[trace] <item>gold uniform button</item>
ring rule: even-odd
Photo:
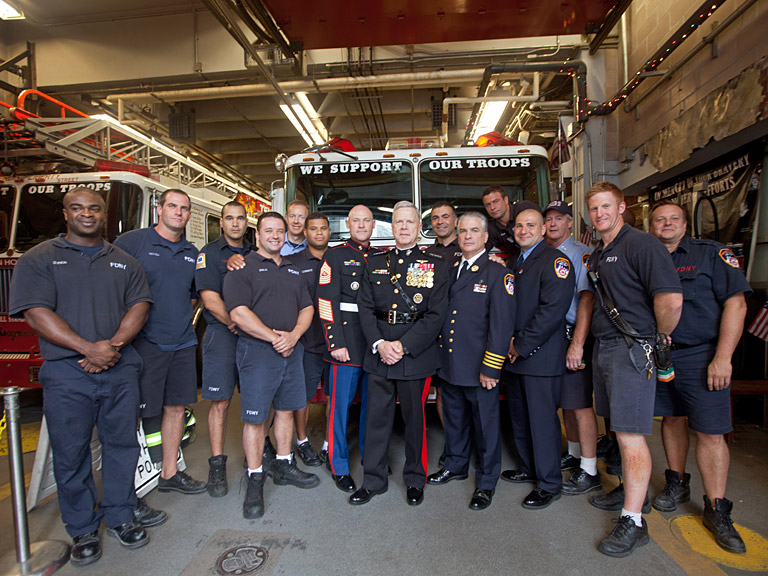
[[[399,279],[399,277],[400,279],[402,275],[399,273],[395,276]]]
[[[332,343],[330,347],[333,348],[336,346],[333,344]]]
[[[398,289],[394,289],[394,293],[397,294],[399,293],[399,290]]]
[[[454,310],[452,312],[453,315],[457,314],[457,312],[458,311]]]
[[[356,276],[356,272],[353,272],[352,275],[355,276]]]
[[[398,264],[403,264],[404,260],[403,262],[403,259],[399,259],[398,262]]]
[[[379,285],[382,283],[379,281],[377,281],[376,284]]]
[[[452,319],[450,321],[451,324],[455,323],[455,321],[456,320]]]
[[[330,340],[331,339],[333,338],[333,335],[330,335],[328,336]]]
[[[396,309],[397,308],[397,304],[392,304],[392,309]]]
[[[449,343],[452,343],[453,342],[453,338],[449,338]]]
[[[347,321],[343,321],[343,325],[347,325]]]
[[[448,352],[451,353],[452,353],[452,349],[449,348]]]
[[[450,334],[454,334],[454,330],[450,330]]]
[[[440,346],[438,347],[443,348],[443,345],[441,344],[438,345]]]

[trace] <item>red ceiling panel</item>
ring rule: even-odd
[[[414,44],[573,34],[595,32],[601,21],[616,2],[612,0],[427,0],[350,1],[332,0],[313,2],[305,0],[263,0],[289,40],[302,43],[305,49]]]

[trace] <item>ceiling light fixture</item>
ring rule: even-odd
[[[290,108],[285,104],[280,104],[280,108],[285,115],[293,125],[297,131],[309,146],[320,145],[327,141],[328,136],[327,131],[320,120],[318,115],[304,93],[297,93],[295,99],[291,99],[291,104]],[[314,115],[314,121],[310,118]]]
[[[495,131],[498,123],[508,104],[508,101],[498,101],[494,102],[484,102],[474,125],[469,139],[474,142],[478,136],[486,133]]]
[[[5,20],[16,20],[25,19],[24,13],[15,8],[3,0],[0,0],[0,19]]]

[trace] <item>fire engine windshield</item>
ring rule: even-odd
[[[105,234],[107,240],[112,241],[122,233],[139,227],[142,191],[136,183],[111,181],[64,183],[32,183],[24,185],[20,192],[20,209],[15,241],[15,248],[20,251],[25,251],[46,240],[67,231],[62,211],[62,198],[67,191],[75,187],[82,186],[94,189],[104,197],[107,208],[107,220]]]
[[[0,251],[4,251],[8,248],[10,239],[10,232],[13,215],[13,207],[15,192],[15,187],[12,185],[0,184]]]
[[[331,241],[348,238],[349,234],[344,223],[351,208],[361,203],[372,210],[375,222],[372,239],[392,239],[391,218],[394,205],[400,200],[413,200],[412,184],[413,170],[411,163],[403,160],[383,161],[350,161],[327,163],[300,164],[289,168],[287,181],[289,196],[292,190],[295,198],[307,201],[313,211],[322,212],[328,216],[332,232]]]
[[[549,176],[547,160],[543,157],[518,155],[512,156],[500,156],[489,157],[426,158],[419,164],[419,180],[424,234],[428,236],[434,236],[431,226],[431,205],[440,200],[449,201],[456,209],[458,215],[470,211],[477,211],[485,215],[481,197],[484,190],[491,185],[501,186],[507,193],[511,203],[523,200],[530,200],[544,207],[549,201]]]

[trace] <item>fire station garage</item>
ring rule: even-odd
[[[311,2],[292,0],[0,0],[0,528],[0,574],[196,575],[693,574],[704,576],[768,571],[768,397],[768,0],[428,0],[404,2]],[[625,225],[665,243],[655,209],[677,204],[690,246],[715,246],[712,266],[731,275],[716,313],[735,295],[745,302],[736,321],[702,340],[731,361],[720,395],[725,427],[716,431],[691,413],[655,414],[650,435],[628,434],[646,443],[652,467],[642,514],[643,538],[632,536],[639,525],[639,464],[620,459],[625,431],[610,435],[597,402],[597,456],[560,410],[563,491],[527,506],[536,475],[519,455],[519,427],[537,428],[513,417],[510,372],[500,377],[501,481],[478,500],[483,430],[465,420],[469,475],[447,468],[458,460],[447,443],[440,389],[426,383],[419,439],[404,425],[405,407],[396,409],[385,489],[349,495],[369,481],[357,440],[376,405],[358,394],[350,406],[347,430],[349,480],[339,480],[334,439],[326,466],[330,391],[319,378],[305,432],[320,457],[311,467],[292,436],[293,461],[320,481],[311,490],[282,485],[277,469],[257,473],[244,452],[239,390],[218,425],[212,422],[211,400],[203,398],[203,343],[211,322],[199,302],[190,319],[197,342],[197,402],[187,404],[177,467],[193,479],[210,479],[214,427],[222,431],[226,490],[165,490],[148,418],[141,421],[135,483],[139,504],[166,513],[154,524],[138,511],[123,531],[101,522],[94,544],[82,541],[84,531],[61,519],[83,503],[58,492],[53,460],[70,432],[51,420],[39,374],[46,355],[34,329],[14,310],[13,273],[26,253],[68,231],[61,202],[67,192],[82,185],[103,196],[105,241],[157,224],[166,190],[181,190],[190,198],[189,222],[179,230],[194,252],[226,238],[221,207],[236,199],[246,210],[245,238],[256,244],[258,215],[303,202],[328,220],[331,248],[350,239],[346,215],[361,203],[372,212],[371,246],[384,250],[395,246],[393,211],[398,201],[411,201],[421,216],[420,246],[444,239],[431,210],[441,200],[456,213],[479,212],[509,243],[492,247],[501,261],[530,254],[513,242],[515,204],[527,201],[569,216],[567,235],[599,252],[602,229],[586,193],[602,181],[623,192]],[[95,428],[90,446],[97,524],[111,508],[101,475],[114,465]],[[683,315],[703,294],[693,292],[695,268],[707,267],[703,260],[676,268],[683,286]],[[417,462],[428,479],[424,486],[409,486],[407,449],[414,441],[423,448]],[[243,517],[256,475],[263,475],[264,515]],[[607,534],[638,544],[625,554],[604,552]],[[430,263],[420,276],[402,274],[408,286],[433,287]],[[671,357],[680,358],[692,347],[672,334]],[[578,474],[595,479],[587,490],[566,492]],[[716,531],[740,536],[744,547],[726,548]],[[704,397],[714,365],[697,365]],[[692,332],[706,332],[706,313],[692,313]],[[618,310],[632,287],[612,293]],[[500,195],[502,216],[485,200]],[[656,369],[648,346],[648,385]],[[359,305],[342,301],[341,318]],[[605,504],[627,486],[627,499]],[[320,300],[319,318],[333,316]],[[606,320],[595,295],[595,314]],[[440,346],[454,339],[452,326]],[[473,292],[487,293],[481,280]]]

